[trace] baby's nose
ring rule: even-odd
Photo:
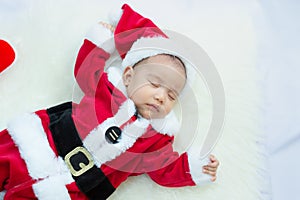
[[[161,103],[164,103],[167,95],[166,91],[162,88],[158,88],[154,96],[155,99]]]

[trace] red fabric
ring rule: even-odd
[[[40,117],[42,124],[42,125],[44,128],[45,133],[49,142],[49,144],[51,148],[55,154],[57,157],[58,155],[58,153],[55,146],[50,129],[48,129],[49,123],[50,125],[50,120],[48,115],[46,111],[47,110],[41,110],[36,112],[35,113]]]
[[[179,157],[178,153],[173,151],[172,144],[173,138],[169,136],[160,134],[151,128],[150,127],[145,135],[137,140],[133,146],[116,159],[109,162],[101,168],[115,187],[119,186],[129,176],[137,175],[146,173],[158,184],[163,186],[172,187],[192,186],[196,184],[193,182],[189,173],[187,154],[185,153]]]
[[[0,191],[7,190],[6,199],[16,199],[14,200],[28,199],[35,196],[31,187],[35,182],[30,176],[27,170],[26,165],[24,161],[21,157],[19,151],[14,142],[8,133],[6,129],[0,132]]]
[[[138,39],[142,37],[151,37],[160,36],[167,37],[151,20],[142,16],[138,13],[133,10],[126,4],[122,5],[123,13],[116,27],[114,34],[115,41],[116,47],[121,57],[124,58],[126,54],[130,49],[134,42]]]
[[[3,40],[0,40],[0,73],[12,64],[12,63],[15,59],[15,53],[13,49],[10,44]]]
[[[130,176],[146,173],[157,183],[164,186],[175,187],[191,185],[195,185],[189,172],[188,160],[186,152],[179,157],[178,153],[173,151],[172,144],[174,138],[169,136],[158,133],[150,126],[145,134],[136,141],[132,147],[115,159],[102,165],[101,168],[112,184],[116,188]],[[104,71],[105,62],[109,58],[109,54],[89,41],[85,40],[78,54],[74,71],[75,77],[80,87],[84,91],[84,96],[79,104],[73,104],[72,116],[77,129],[80,135],[83,139],[98,125],[108,118],[113,116],[117,111],[126,98],[123,94],[108,81],[107,75]],[[26,166],[8,132],[5,130],[0,133],[0,180],[1,186],[0,191],[6,188],[7,192],[5,199],[34,199],[35,197],[31,187],[35,181],[29,176]],[[137,28],[147,25],[154,26],[152,22],[145,18],[137,19],[141,16],[133,11],[128,5],[123,5],[124,12],[120,23],[134,23]],[[49,118],[45,110],[35,112],[40,118],[50,146],[57,155],[55,147],[51,133],[48,127],[49,123]],[[75,200],[87,199],[79,190],[74,182],[66,186],[72,199]],[[116,30],[120,32],[124,31],[124,26],[118,25]],[[142,36],[137,34],[133,36],[128,35],[130,40]],[[116,42],[123,42],[120,39]],[[125,48],[130,48],[130,44]]]
[[[114,87],[108,80],[107,74],[103,73],[106,60],[111,56],[102,49],[99,48],[94,44],[87,40],[85,40],[82,47],[79,52],[78,57],[76,61],[75,68],[75,77],[77,82],[84,93],[84,96],[79,104],[73,104],[74,109],[73,109],[72,113],[75,125],[82,139],[84,139],[90,131],[94,129],[97,125],[101,123],[109,117],[113,116],[113,112],[115,114],[119,107],[126,99],[124,95],[120,91],[115,89]]]
[[[95,95],[95,93],[99,80],[102,75],[104,68],[105,62],[109,57],[110,55],[103,50],[99,48],[96,48],[96,45],[91,42],[87,40],[84,40],[84,44],[82,45],[86,48],[81,48],[79,51],[75,65],[74,74],[77,82],[84,93],[90,96],[91,96]]]
[[[149,127],[146,133],[136,141],[132,147],[115,159],[102,165],[101,168],[112,184],[116,188],[130,176],[146,173],[157,183],[164,186],[175,187],[191,185],[195,185],[189,173],[188,161],[186,153],[180,156],[172,148],[173,137],[157,133],[153,128]],[[29,176],[26,165],[20,156],[18,149],[13,142],[6,130],[0,133],[0,172],[1,190],[7,189],[7,197],[11,197],[14,199],[24,199],[35,198],[31,186],[35,181]],[[101,122],[108,117],[112,116],[113,109],[117,109],[119,105],[126,100],[125,96],[110,83],[107,79],[107,74],[103,73],[97,85],[95,95],[97,98],[92,99],[88,94],[83,99],[79,105],[74,104],[74,108],[73,119],[83,132],[90,130],[97,125],[97,121]],[[55,146],[49,128],[48,130],[49,119],[45,110],[35,112],[40,118],[50,145],[56,154]],[[74,182],[66,186],[72,199],[76,200],[87,199],[79,190]],[[96,117],[96,121],[90,124],[90,115],[85,116],[86,112],[94,109],[97,108]],[[89,47],[89,43],[85,42],[81,48],[81,52],[87,51],[84,49]],[[97,70],[90,70],[94,73],[89,75],[91,79],[94,76],[98,76]],[[102,67],[90,65],[91,69]],[[103,51],[97,50],[96,52],[102,53]],[[93,91],[90,87],[88,91]],[[18,186],[16,190],[15,186]]]
[[[149,173],[150,177],[154,179],[159,184],[171,187],[189,185],[195,185],[189,173],[188,163],[186,154],[180,157],[179,157],[178,153],[174,152],[172,146],[173,137],[172,137],[158,133],[150,127],[145,134],[134,143],[134,145],[123,154],[116,159],[107,163],[107,165],[102,165],[101,169],[108,177],[114,187],[118,187],[128,176],[143,173]],[[83,138],[95,127],[109,117],[112,117],[119,107],[127,98],[109,82],[106,73],[102,73],[98,83],[89,85],[93,86],[97,85],[97,87],[90,87],[85,95],[79,105],[75,105],[73,116],[76,126]],[[99,76],[99,71],[103,72],[104,63],[108,56],[102,56],[103,50],[91,50],[100,54],[101,55],[93,55],[104,60],[90,63],[88,72],[93,72],[89,75],[84,75],[90,80],[95,80],[94,76]],[[91,51],[90,47],[90,43],[86,40],[80,50],[81,54],[83,52]],[[86,67],[86,65],[79,65],[76,67]],[[86,52],[85,55],[90,56]],[[99,63],[103,63],[102,67]]]

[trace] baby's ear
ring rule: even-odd
[[[123,73],[123,77],[122,75],[124,85],[127,87],[130,83],[134,74],[134,70],[133,70],[132,66],[127,66],[124,71]]]

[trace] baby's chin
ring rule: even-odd
[[[162,119],[166,117],[167,114],[159,114],[161,115],[154,114],[150,111],[146,110],[142,111],[138,111],[139,115],[148,120],[158,119]]]

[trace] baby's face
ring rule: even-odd
[[[177,101],[178,96],[182,90],[185,84],[186,80],[186,76],[184,68],[178,60],[175,60],[165,55],[158,55],[149,58],[136,65],[134,68],[130,67],[126,68],[123,75],[123,81],[125,86],[126,86],[128,97],[134,102],[138,112],[143,118],[149,119],[164,118],[172,109]]]

